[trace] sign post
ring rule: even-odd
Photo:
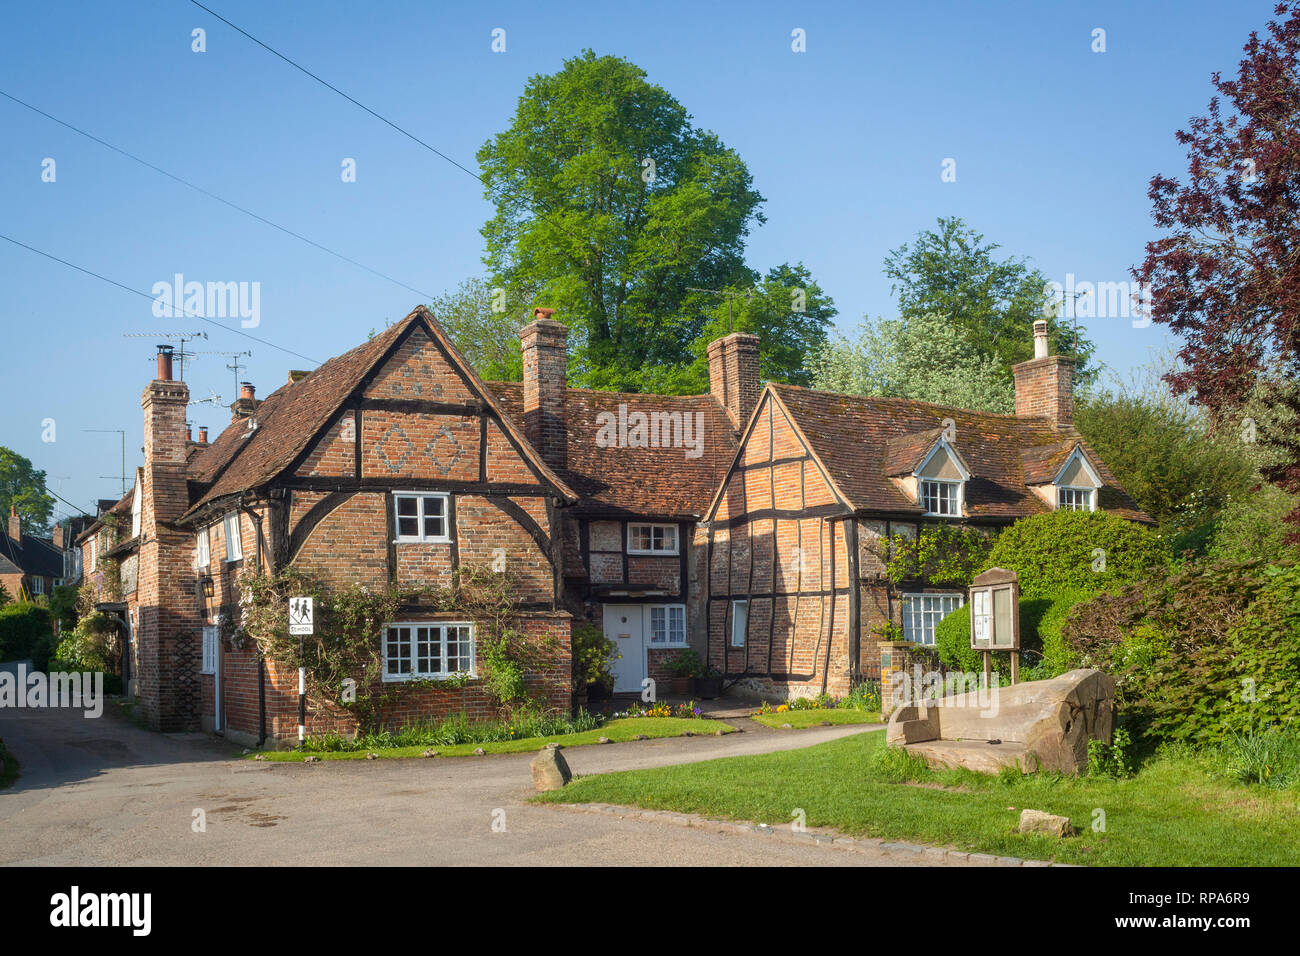
[[[305,637],[314,633],[314,599],[310,597],[292,597],[289,602],[289,624],[290,636],[300,636],[299,649],[300,664],[299,671],[298,702],[298,736],[300,748],[305,744],[306,697],[305,692]]]
[[[971,610],[971,647],[982,654],[986,680],[991,679],[991,657],[994,650],[1010,651],[1012,684],[1018,683],[1019,665],[1018,574],[1001,568],[993,568],[977,576],[972,583],[969,594]]]

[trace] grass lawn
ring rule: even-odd
[[[879,712],[862,711],[846,709],[810,709],[782,713],[760,714],[751,715],[752,719],[769,727],[781,729],[784,724],[790,724],[792,729],[797,729],[820,725],[824,721],[834,725],[847,724],[868,724],[881,722],[881,716]]]
[[[3,740],[0,740],[0,789],[4,789],[10,785],[17,779],[19,771],[19,764],[16,758],[5,747]]]
[[[384,758],[419,758],[427,748],[437,750],[440,757],[469,756],[479,747],[489,754],[534,751],[553,741],[568,747],[596,744],[602,736],[614,742],[631,741],[639,734],[651,738],[678,737],[690,731],[698,735],[713,735],[720,730],[728,734],[736,728],[719,721],[707,719],[644,717],[611,720],[599,729],[573,734],[566,734],[501,741],[429,747],[425,745],[336,752],[264,751],[265,759],[275,761],[301,762],[308,756],[317,756],[324,760],[365,759],[368,752],[373,752]]]
[[[1127,780],[1035,774],[1011,779],[982,776],[965,771],[922,772],[914,783],[897,783],[873,767],[871,757],[884,746],[884,731],[856,735],[805,749],[655,769],[581,777],[565,788],[533,798],[545,802],[597,802],[638,806],[780,825],[788,824],[796,807],[805,810],[807,825],[831,827],[851,835],[913,841],[999,855],[1093,865],[1300,865],[1295,819],[1300,809],[1300,790],[1273,791],[1210,778],[1198,757],[1152,758],[1136,777]],[[1069,816],[1079,833],[1063,840],[1014,833],[1020,810],[1026,807]],[[1095,809],[1105,811],[1105,832],[1092,831]]]

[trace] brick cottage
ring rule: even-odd
[[[150,726],[165,730],[212,729],[249,743],[296,737],[296,672],[222,637],[221,621],[239,621],[239,573],[299,566],[330,586],[446,584],[458,567],[506,564],[518,578],[517,609],[524,633],[557,650],[527,678],[531,692],[561,710],[573,705],[571,630],[589,620],[616,644],[615,692],[641,691],[644,678],[664,679],[671,655],[691,646],[734,682],[772,695],[839,694],[880,669],[872,628],[891,619],[917,644],[932,643],[934,623],[962,598],[916,581],[892,588],[870,544],[940,520],[993,527],[1055,508],[1107,509],[1139,521],[1146,519],[1071,425],[1071,359],[1047,355],[1045,324],[1035,328],[1036,358],[1016,367],[1016,415],[990,415],[913,401],[858,398],[760,382],[758,338],[737,332],[709,345],[709,395],[662,396],[581,390],[566,386],[567,329],[542,308],[522,332],[523,382],[483,382],[423,306],[369,341],[258,399],[249,384],[232,407],[232,421],[213,442],[186,431],[187,386],[172,379],[170,349],[159,349],[157,377],[144,388],[145,460],[132,491],[79,538],[88,581],[100,590],[101,607],[123,621],[126,677]],[[416,610],[385,623],[381,637],[385,681],[470,674],[463,687],[421,687],[387,718],[394,724],[451,713],[489,714],[474,622]],[[349,715],[312,700],[307,731],[353,730]]]

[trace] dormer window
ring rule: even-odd
[[[922,479],[920,483],[920,503],[926,515],[953,517],[960,517],[962,513],[963,482],[933,479]]]
[[[964,511],[964,487],[971,474],[963,459],[946,437],[940,436],[912,473],[916,481],[916,492],[917,500],[926,516],[961,518]]]
[[[1092,488],[1085,488],[1065,486],[1059,486],[1057,490],[1058,495],[1057,504],[1057,510],[1064,510],[1091,511],[1095,510],[1095,502],[1096,490]]]
[[[1080,447],[1076,446],[1056,476],[1053,483],[1056,489],[1056,510],[1096,511],[1097,493],[1103,482]]]

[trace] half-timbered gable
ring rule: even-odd
[[[949,522],[991,531],[1024,516],[1062,508],[1104,509],[1136,521],[1149,521],[1067,419],[1073,404],[1056,395],[1039,395],[1016,415],[993,415],[917,401],[849,396],[772,383],[763,392],[703,524],[709,555],[708,656],[732,680],[767,694],[845,693],[856,680],[879,676],[878,637],[889,622],[916,644],[932,643],[934,623],[963,602],[965,593],[915,579],[892,584],[884,573],[891,537],[916,537],[927,525]],[[1070,360],[1043,353],[1029,364],[1038,370]],[[1047,388],[1037,372],[1018,387]],[[1070,382],[1069,376],[1052,374],[1051,382]]]

